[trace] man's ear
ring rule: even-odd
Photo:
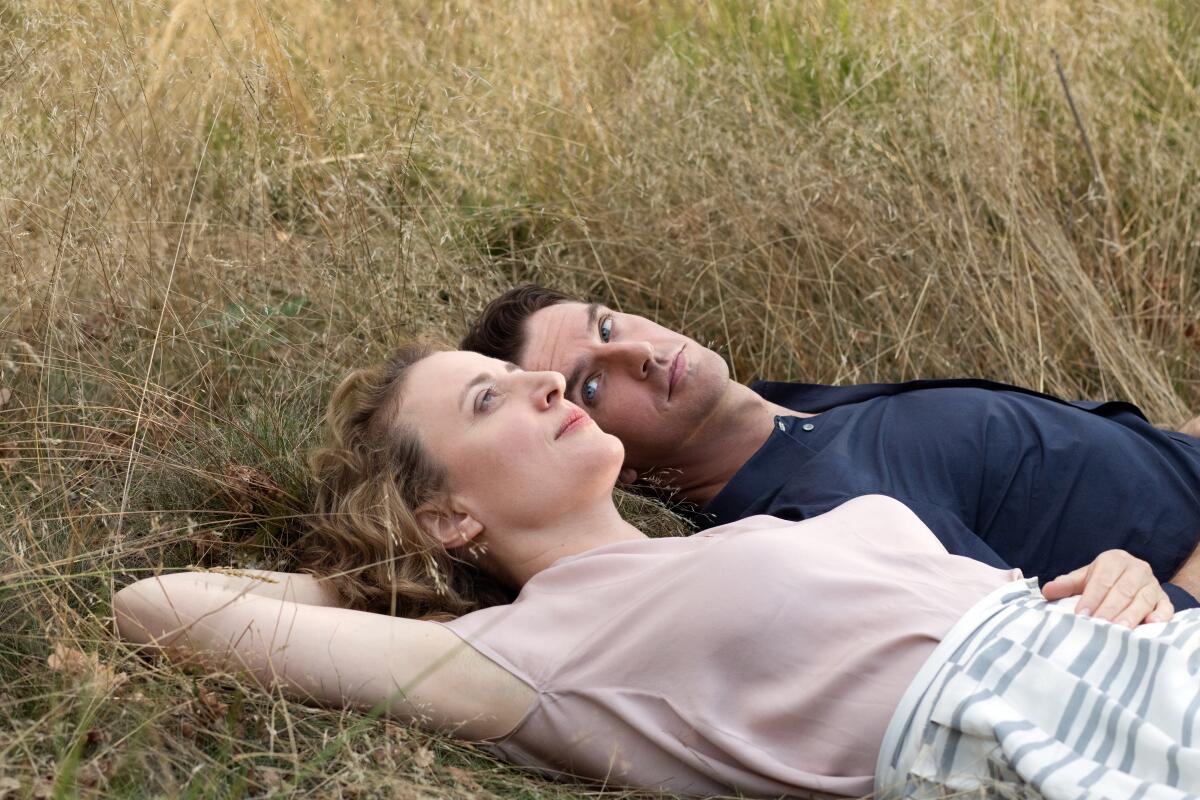
[[[415,511],[416,521],[427,533],[435,538],[448,550],[467,545],[483,531],[483,525],[467,512],[448,510],[432,503],[425,503]]]
[[[637,471],[631,468],[632,467],[624,466],[619,473],[618,478],[619,483],[627,485],[632,485],[639,477]]]

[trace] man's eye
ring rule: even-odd
[[[585,403],[590,404],[594,402],[598,387],[598,378],[594,377],[586,380],[582,386],[581,393],[581,397]]]
[[[611,317],[605,317],[601,322],[599,326],[599,332],[601,340],[606,343],[610,340],[613,321]]]

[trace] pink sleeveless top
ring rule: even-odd
[[[762,797],[815,792],[859,796],[870,792],[877,753],[892,713],[911,679],[942,637],[975,602],[1019,574],[949,554],[908,508],[890,498],[871,496],[853,500],[824,515],[797,523],[759,515],[694,536],[619,542],[561,559],[529,581],[514,603],[475,612],[445,624],[462,639],[536,690],[536,701],[512,733],[484,744],[504,759],[553,773],[566,773],[624,786],[695,795],[739,793]]]

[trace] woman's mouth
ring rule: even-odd
[[[556,440],[565,434],[578,428],[590,422],[591,418],[581,409],[577,407],[572,407],[568,412],[554,438]]]

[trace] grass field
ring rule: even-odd
[[[1189,0],[802,2],[637,2],[633,0],[344,3],[227,0],[70,3],[0,0],[0,772],[0,797],[485,796],[546,800],[596,791],[537,780],[455,744],[355,714],[307,709],[215,677],[185,674],[136,658],[111,635],[111,591],[155,570],[193,565],[288,566],[287,545],[302,531],[308,494],[304,452],[319,439],[321,407],[336,376],[418,333],[453,341],[489,297],[514,282],[542,281],[688,331],[727,354],[737,379],[766,376],[832,383],[974,374],[1074,397],[1133,399],[1159,424],[1178,425],[1200,405],[1200,7]]]

